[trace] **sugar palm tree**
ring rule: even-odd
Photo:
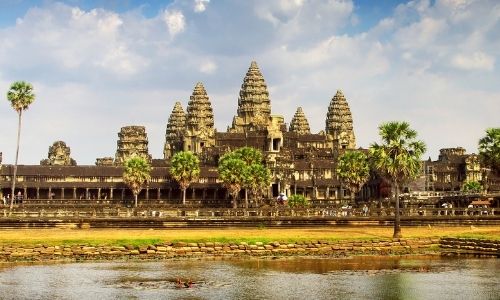
[[[271,181],[271,174],[269,169],[260,163],[256,163],[246,167],[243,173],[244,177],[244,184],[245,188],[249,190],[254,198],[256,198],[261,194],[264,189],[270,185]],[[246,200],[245,204],[248,209],[248,203]]]
[[[151,167],[148,161],[142,157],[134,156],[124,161],[124,167],[123,180],[126,185],[132,190],[134,197],[134,206],[137,207],[138,203],[138,196],[141,191],[151,178]]]
[[[500,128],[490,128],[486,130],[486,135],[479,140],[479,152],[480,156],[485,164],[489,166],[496,171],[500,171]]]
[[[237,198],[240,191],[245,182],[245,170],[246,166],[245,162],[241,159],[239,155],[232,152],[224,154],[219,160],[218,169],[219,178],[223,181],[223,185],[226,187],[233,199],[233,208],[237,208]]]
[[[359,191],[362,185],[367,182],[370,174],[370,170],[367,157],[364,152],[356,151],[347,151],[340,156],[337,165],[336,171],[339,178],[342,183],[346,184],[349,188],[351,196],[351,202],[354,202],[355,198],[355,194]]]
[[[33,103],[35,99],[35,95],[33,92],[33,86],[29,83],[22,81],[17,81],[12,84],[7,94],[7,98],[10,103],[12,107],[18,114],[18,128],[17,137],[16,152],[14,168],[13,172],[11,194],[10,211],[12,210],[15,193],[15,188],[17,172],[17,168],[19,153],[20,136],[21,130],[22,112],[27,109]]]
[[[237,156],[245,163],[247,171],[243,174],[248,178],[243,182],[243,186],[245,189],[245,207],[248,208],[248,189],[252,190],[252,185],[259,181],[259,178],[256,178],[256,176],[263,175],[263,173],[257,172],[258,173],[252,172],[259,170],[256,168],[249,168],[253,165],[262,165],[263,158],[262,153],[258,150],[252,147],[241,147],[232,152]]]
[[[426,150],[425,143],[419,140],[416,140],[417,132],[411,128],[407,122],[401,122],[394,121],[385,123],[379,125],[379,133],[382,140],[382,144],[372,143],[369,150],[373,167],[377,171],[391,182],[393,188],[396,207],[393,238],[402,238],[400,224],[400,215],[399,190],[401,185],[406,182],[417,177],[421,169],[421,162],[420,157]]]
[[[199,160],[197,156],[191,152],[187,151],[182,151],[177,153],[173,156],[171,160],[170,173],[173,178],[178,182],[181,188],[182,192],[182,202],[184,206],[186,203],[186,191],[190,184],[198,178],[200,174]]]

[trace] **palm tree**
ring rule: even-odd
[[[391,182],[394,192],[394,199],[396,207],[393,238],[401,238],[399,199],[399,189],[402,184],[417,177],[421,169],[421,162],[420,157],[427,150],[424,142],[416,139],[417,135],[416,131],[410,128],[410,125],[406,122],[401,122],[394,121],[385,123],[379,125],[379,133],[382,140],[382,144],[372,143],[369,150],[374,169],[378,171],[382,176],[387,178]]]
[[[486,130],[486,136],[485,136],[479,140],[479,152],[480,156],[485,164],[490,166],[493,170],[500,171],[500,128],[490,128]]]
[[[366,183],[369,178],[370,170],[367,157],[364,152],[356,151],[347,151],[339,157],[336,170],[338,176],[341,182],[345,184],[349,187],[351,196],[351,202],[353,203],[355,199],[355,195],[360,189],[363,184]]]
[[[13,172],[11,193],[10,212],[13,207],[13,203],[15,195],[15,189],[17,170],[19,151],[20,138],[21,128],[22,112],[28,108],[30,104],[34,102],[35,98],[35,94],[33,92],[33,86],[29,83],[22,81],[17,81],[12,84],[7,94],[8,101],[10,101],[12,107],[18,114],[18,128],[17,137],[16,152],[14,168]]]
[[[132,191],[134,196],[134,206],[137,207],[138,201],[138,196],[143,188],[149,181],[151,177],[151,167],[148,161],[142,157],[134,156],[124,161],[124,167],[123,180],[125,184],[127,184]]]
[[[262,192],[262,190],[269,186],[271,182],[271,174],[269,169],[263,165],[259,163],[255,163],[245,168],[245,171],[243,172],[244,178],[244,186],[249,189],[253,197],[257,198]],[[248,203],[246,200],[246,208],[248,208]]]
[[[247,178],[244,182],[243,186],[245,189],[245,207],[248,208],[248,190],[252,188],[251,186],[259,179],[254,177],[259,175],[256,173],[252,173],[252,170],[254,171],[258,170],[254,168],[253,169],[248,169],[253,165],[262,165],[263,158],[262,153],[258,150],[252,147],[242,147],[233,151],[234,155],[238,156],[245,164],[247,168],[247,172],[245,173]]]
[[[470,193],[480,193],[482,189],[482,188],[481,184],[477,181],[468,181],[464,183],[462,187],[462,191]]]
[[[237,197],[241,189],[245,182],[245,170],[246,166],[245,162],[241,159],[239,155],[232,152],[230,152],[225,154],[219,159],[218,172],[220,180],[222,180],[224,185],[228,190],[233,199],[233,208],[237,208]]]
[[[191,152],[187,151],[182,151],[177,153],[171,158],[170,174],[179,184],[183,193],[182,198],[182,204],[185,205],[186,203],[186,191],[190,184],[198,178],[200,174],[199,160],[197,156]]]

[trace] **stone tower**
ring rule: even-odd
[[[334,150],[339,149],[355,149],[355,137],[353,129],[353,122],[351,113],[347,102],[341,90],[338,90],[332,99],[329,106],[326,121],[326,134],[330,136],[333,141],[333,146]]]
[[[118,134],[117,149],[115,157],[115,165],[121,165],[129,158],[133,156],[137,156],[145,158],[150,163],[152,159],[148,151],[148,140],[146,132],[144,126],[127,126],[122,128]]]
[[[177,152],[183,150],[183,133],[185,129],[186,121],[186,115],[184,111],[180,102],[176,102],[173,109],[171,114],[169,117],[167,126],[166,130],[164,152],[164,159],[169,159]]]
[[[252,61],[244,79],[241,88],[238,103],[237,115],[233,119],[232,127],[229,132],[238,132],[262,130],[268,126],[270,122],[271,110],[269,95],[265,81],[255,61]]]
[[[292,119],[290,124],[289,129],[290,132],[294,132],[300,134],[310,134],[310,127],[303,111],[302,107],[298,107],[293,118]]]
[[[183,147],[183,151],[191,151],[195,153],[200,153],[204,147],[210,147],[215,145],[215,140],[214,117],[213,112],[209,98],[203,84],[199,82],[195,87],[187,108],[186,124],[184,132]]]
[[[48,155],[48,159],[41,160],[40,163],[42,165],[65,166],[76,166],[76,161],[70,157],[70,147],[68,147],[64,141],[57,141],[52,144],[49,148]]]

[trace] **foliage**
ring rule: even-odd
[[[265,188],[269,186],[271,179],[270,171],[263,164],[263,157],[260,151],[251,147],[242,147],[226,154],[220,158],[218,170],[219,172],[219,178],[224,182],[224,186],[228,189],[234,201],[234,207],[236,207],[236,199],[241,188],[245,188],[251,191],[252,194],[255,198]],[[249,203],[245,202],[246,206]]]
[[[475,181],[468,181],[464,183],[462,189],[464,192],[468,192],[477,193],[481,192],[482,188],[481,184],[479,182]]]
[[[485,136],[479,140],[479,154],[484,163],[488,165],[492,168],[500,172],[500,128],[490,128],[486,130],[486,136]]]
[[[124,161],[124,167],[123,180],[126,185],[131,189],[134,195],[135,201],[135,206],[137,206],[137,199],[138,195],[143,188],[149,181],[151,177],[151,167],[148,161],[144,158],[136,156],[134,156]]]
[[[33,103],[35,99],[35,95],[33,92],[33,86],[29,83],[22,81],[17,81],[12,84],[7,94],[7,98],[10,103],[12,107],[18,114],[18,129],[15,161],[12,180],[11,193],[10,211],[12,211],[14,198],[15,194],[15,187],[17,170],[19,150],[21,127],[22,114],[23,110],[28,109],[29,105]]]
[[[28,109],[29,105],[33,103],[35,99],[35,95],[33,92],[33,86],[29,83],[22,81],[17,81],[12,84],[7,94],[8,101],[10,101],[12,108],[19,113],[24,110]]]
[[[309,201],[303,195],[297,194],[293,194],[295,195],[291,195],[288,199],[288,204],[291,208],[298,207],[305,207],[309,206]]]
[[[420,174],[421,166],[421,162],[420,158],[426,150],[425,143],[417,139],[417,132],[411,128],[407,122],[398,122],[394,121],[381,124],[379,127],[379,133],[382,140],[382,144],[373,143],[369,149],[372,166],[376,170],[383,176],[390,180],[394,189],[394,200],[396,204],[396,217],[394,225],[394,238],[401,238],[400,222],[399,199],[399,189],[402,184],[415,178]]]
[[[370,174],[370,170],[367,156],[363,152],[357,151],[347,151],[339,157],[336,170],[338,176],[341,181],[348,186],[351,192],[351,199],[354,200],[355,193],[359,191],[361,186],[366,183],[369,178]]]
[[[170,173],[173,178],[178,182],[183,192],[183,204],[185,204],[186,190],[193,181],[197,180],[200,174],[200,164],[199,160],[197,156],[191,152],[187,151],[182,151],[177,153],[173,156],[171,160]]]

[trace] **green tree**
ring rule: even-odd
[[[15,195],[15,190],[17,171],[19,152],[20,137],[22,120],[22,112],[27,109],[33,103],[35,99],[35,95],[33,92],[33,86],[29,83],[22,81],[17,81],[12,84],[7,94],[7,98],[10,103],[12,107],[18,114],[18,124],[17,137],[16,152],[14,168],[13,172],[11,193],[10,212],[13,207],[13,203]]]
[[[479,154],[484,163],[492,168],[498,172],[500,172],[500,128],[490,128],[486,130],[486,136],[485,136],[479,140]]]
[[[464,192],[477,193],[481,192],[482,188],[481,184],[479,182],[475,181],[468,181],[463,184],[462,189]]]
[[[136,208],[138,204],[138,196],[143,188],[149,181],[151,177],[151,167],[148,161],[144,158],[136,156],[134,156],[124,161],[124,167],[123,180],[126,185],[130,188],[133,193],[135,202],[133,203]]]
[[[257,191],[256,186],[260,182],[264,180],[266,178],[258,178],[259,176],[264,175],[263,170],[264,172],[265,168],[251,168],[251,166],[256,165],[262,166],[263,157],[260,151],[252,147],[241,147],[232,152],[245,163],[246,168],[245,168],[243,184],[242,187],[245,188],[245,207],[248,208],[248,191],[249,189],[252,193]],[[270,183],[270,177],[269,180]]]
[[[381,124],[379,127],[379,132],[382,142],[381,144],[373,143],[369,148],[373,168],[379,172],[381,176],[385,177],[391,182],[394,193],[394,199],[396,207],[393,238],[398,238],[402,237],[401,233],[400,220],[399,189],[402,184],[417,177],[421,169],[421,162],[420,158],[426,150],[425,142],[417,140],[417,132],[411,128],[407,122],[400,122],[394,121]]]
[[[309,205],[309,201],[303,195],[297,194],[293,194],[295,195],[291,195],[288,199],[288,204],[291,208],[298,207],[306,207]]]
[[[237,208],[237,198],[240,191],[245,181],[245,170],[246,166],[245,162],[241,159],[239,155],[232,152],[230,152],[225,154],[219,159],[218,170],[219,177],[223,182],[224,187],[226,187],[233,199],[233,208]]]
[[[363,184],[366,183],[369,178],[370,174],[370,170],[367,156],[363,152],[357,151],[347,151],[339,157],[337,165],[336,171],[339,178],[342,183],[348,186],[350,191],[351,197],[351,202],[353,203],[355,199],[355,195],[360,189]]]
[[[255,199],[259,198],[263,190],[269,186],[271,182],[271,174],[269,169],[260,163],[255,163],[246,167],[244,173],[244,185],[246,189],[250,190],[251,194]],[[245,204],[248,209],[248,202],[245,198]]]
[[[182,202],[184,206],[186,203],[186,191],[190,184],[198,178],[200,174],[199,158],[191,152],[187,151],[182,151],[177,153],[173,156],[171,160],[170,173],[173,178],[178,182],[181,188],[182,192]]]

